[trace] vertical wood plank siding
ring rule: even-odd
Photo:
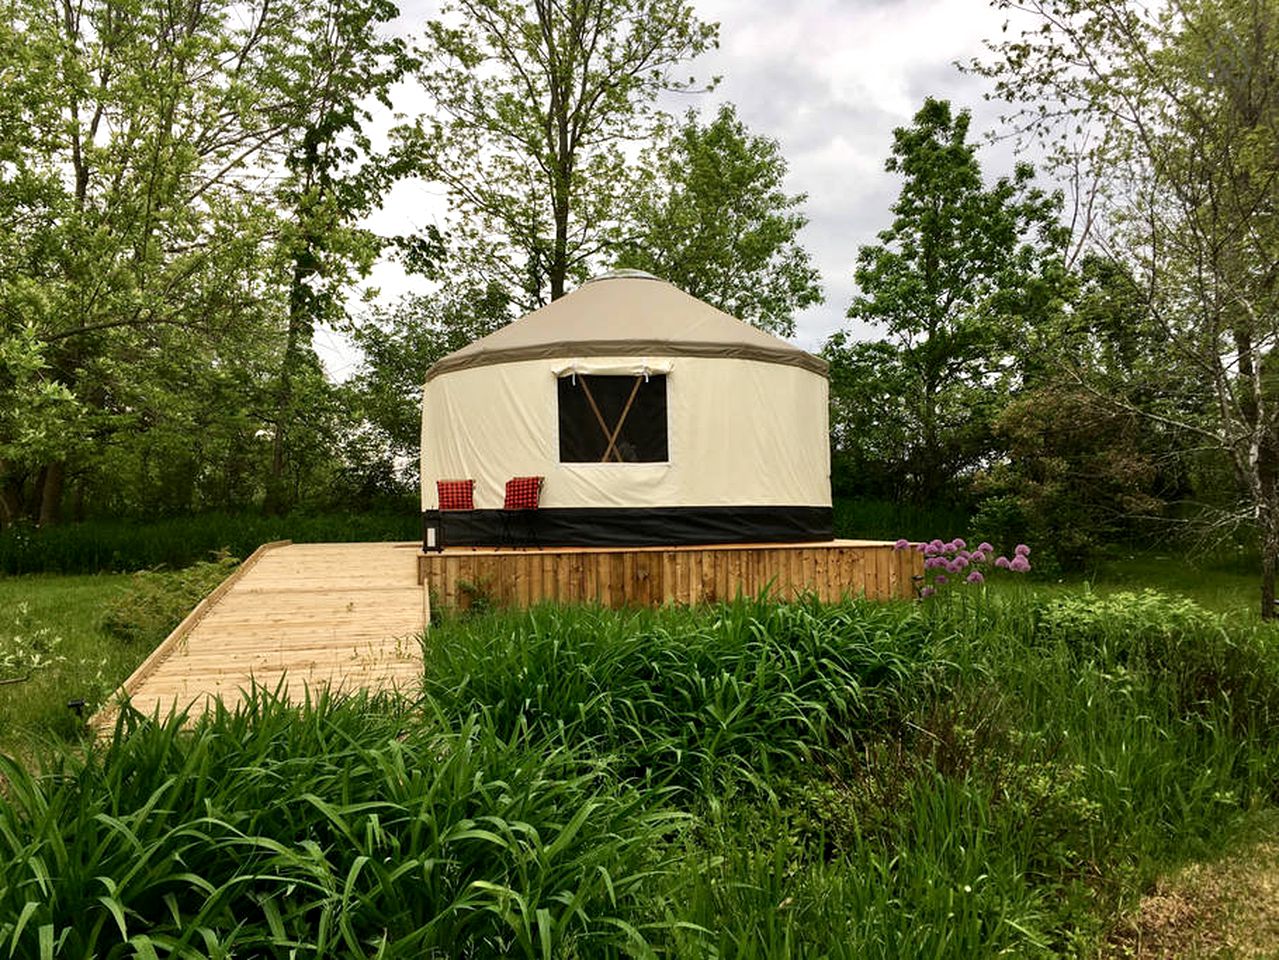
[[[567,603],[596,602],[613,607],[669,603],[699,604],[767,593],[778,600],[810,593],[827,602],[853,596],[882,600],[914,596],[913,577],[922,574],[922,558],[916,551],[895,551],[891,543],[872,541],[834,541],[827,543],[784,545],[735,545],[692,547],[496,549],[492,548],[460,548],[419,555],[419,580],[429,588],[433,602],[448,608],[465,608],[479,595],[499,604],[521,607],[544,601]]]

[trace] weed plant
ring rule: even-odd
[[[190,726],[126,714],[111,743],[49,761],[40,779],[10,764],[0,810],[0,947],[13,955],[392,956],[954,957],[1091,955],[1114,915],[1161,872],[1217,848],[1244,816],[1277,800],[1279,675],[1272,627],[1234,622],[1162,595],[994,594],[979,585],[955,603],[892,604],[741,601],[707,609],[615,612],[586,608],[486,614],[433,627],[426,649],[426,697],[416,706],[359,698],[290,708],[259,692],[243,711],[217,711]]]

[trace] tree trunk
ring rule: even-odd
[[[38,526],[42,527],[56,525],[61,521],[61,510],[65,481],[65,463],[60,461],[49,465],[44,473],[40,502]]]
[[[1275,583],[1276,561],[1274,547],[1263,547],[1262,558],[1261,603],[1261,616],[1263,620],[1270,620],[1275,619]]]
[[[10,464],[6,461],[0,459],[0,530],[13,525],[21,520],[23,508],[22,483],[20,479],[16,479],[9,474]]]
[[[294,379],[302,360],[305,349],[310,346],[313,330],[310,310],[308,281],[318,270],[317,260],[308,238],[304,238],[302,245],[295,253],[290,288],[288,327],[277,392],[271,466],[264,507],[267,513],[284,514],[293,505],[287,477],[289,432],[293,420],[294,394]]]

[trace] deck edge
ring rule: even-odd
[[[279,540],[262,544],[195,606],[179,624],[110,695],[103,704],[88,720],[88,726],[101,733],[114,718],[121,704],[126,701],[158,666],[230,590],[264,555],[272,550],[293,544],[292,540]]]

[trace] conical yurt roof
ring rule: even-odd
[[[825,361],[689,295],[669,283],[644,272],[626,270],[594,278],[558,300],[439,360],[427,373],[428,382],[444,373],[488,365],[528,360],[574,357],[662,357],[685,356],[752,360],[800,367],[823,376],[828,372]]]

